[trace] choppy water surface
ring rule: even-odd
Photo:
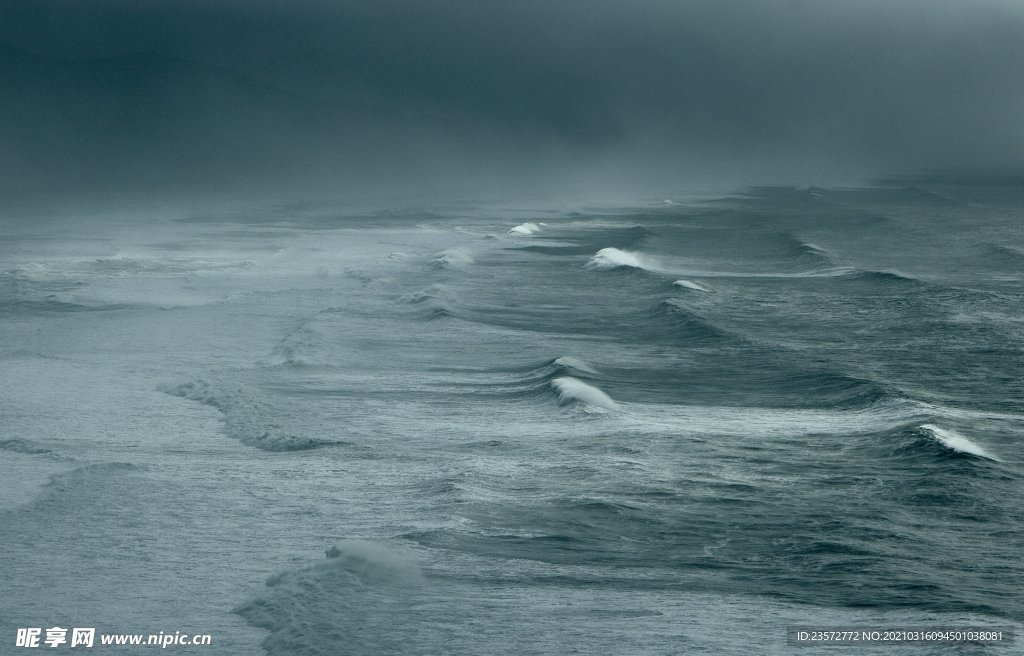
[[[11,220],[0,241],[0,565],[6,582],[0,610],[5,635],[22,626],[96,626],[105,631],[210,633],[222,654],[523,653],[785,653],[786,624],[903,625],[1011,624],[1024,618],[1021,431],[1024,427],[1024,189],[1010,185],[923,185],[842,190],[765,188],[714,201],[546,209],[451,207],[360,214],[328,207],[280,207],[196,215]]]

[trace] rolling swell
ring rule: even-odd
[[[418,318],[430,320],[456,316],[455,304],[453,300],[453,291],[445,284],[435,284],[424,289],[401,296],[399,301],[414,308]]]
[[[984,249],[984,262],[989,265],[1010,270],[1016,273],[1020,273],[1024,268],[1024,248],[1006,245],[989,244]]]
[[[814,244],[805,241],[794,235],[786,234],[779,238],[782,253],[789,265],[800,270],[822,270],[832,268],[836,266],[833,255],[828,251]]]
[[[0,440],[0,450],[4,450],[29,455],[40,455],[53,453],[51,449],[38,446],[32,441],[21,438],[9,438],[11,439]]]
[[[624,249],[632,249],[644,243],[655,235],[650,230],[642,226],[636,226],[625,228],[597,228],[570,232],[564,228],[560,230],[553,226],[545,227],[546,233],[534,233],[532,243],[528,245],[515,247],[510,250],[556,256],[570,256],[591,255],[608,243],[613,243]],[[537,241],[550,243],[536,243]]]
[[[666,327],[666,336],[696,344],[725,341],[735,343],[743,343],[747,341],[738,335],[715,324],[680,299],[668,299],[661,302],[649,313],[648,318]]]
[[[101,312],[127,309],[128,305],[112,303],[87,302],[73,299],[72,294],[79,293],[89,286],[84,282],[66,279],[60,275],[44,269],[17,268],[0,273],[0,310],[16,314],[50,315],[83,312]]]
[[[556,358],[522,367],[504,369],[504,371],[517,374],[517,381],[525,385],[544,386],[556,378],[567,376],[582,378],[600,377],[600,372],[587,362],[572,356],[561,356]]]
[[[468,395],[510,401],[555,402],[561,405],[600,408],[607,410],[621,409],[620,403],[737,406],[776,408],[810,408],[841,411],[880,410],[906,403],[905,395],[891,385],[830,369],[794,366],[773,353],[740,341],[734,345],[748,362],[738,367],[720,345],[732,343],[716,336],[696,362],[697,367],[682,367],[673,361],[637,363],[631,367],[596,367],[577,358],[567,356],[519,367],[473,370],[478,378],[482,376],[487,380],[450,385]],[[732,340],[727,333],[723,339]]]
[[[848,410],[860,410],[892,403],[903,398],[898,391],[883,383],[827,369],[817,370],[799,370],[779,377],[772,391],[767,391],[767,399],[777,393],[780,401],[786,397],[792,399],[796,408],[804,404],[825,409]]]
[[[793,360],[801,354],[722,329],[678,300],[630,318],[626,332],[632,345],[667,349],[674,355],[597,365],[569,356],[517,366],[494,366],[444,369],[453,373],[471,374],[475,380],[449,383],[452,388],[470,395],[510,400],[558,401],[558,390],[551,384],[557,378],[571,378],[596,388],[618,402],[665,404],[854,410],[885,407],[906,402],[906,393],[891,384],[850,374],[837,367],[824,367]]]
[[[193,554],[210,584],[190,586],[192,618],[223,607],[223,592],[246,587],[240,575],[285,569],[236,611],[262,634],[231,621],[218,626],[242,635],[264,646],[274,656],[399,653],[599,653],[750,653],[753,618],[782,607],[766,624],[785,626],[784,617],[869,617],[878,625],[941,613],[1022,618],[1020,552],[1020,297],[1011,283],[996,295],[957,288],[984,285],[981,243],[1018,243],[996,229],[1017,215],[974,206],[958,227],[940,213],[850,209],[855,193],[833,201],[828,190],[814,190],[827,198],[791,204],[789,192],[726,207],[573,219],[535,228],[502,212],[383,226],[367,219],[331,238],[337,215],[300,237],[315,260],[282,234],[282,253],[229,280],[171,278],[169,272],[121,261],[89,267],[106,281],[146,293],[151,283],[214,284],[231,296],[185,311],[125,313],[120,323],[83,316],[58,322],[15,316],[6,355],[8,394],[54,425],[98,400],[113,419],[137,401],[157,401],[160,417],[134,416],[126,431],[161,424],[173,436],[175,408],[186,426],[234,438],[205,444],[127,436],[123,457],[146,463],[153,476],[106,465],[58,478],[36,506],[15,512],[33,540],[9,530],[2,546],[21,548],[21,562],[56,581],[103,553],[117,553],[135,576]],[[37,418],[18,416],[0,452],[48,476],[55,467],[104,460],[118,432],[48,437]],[[30,268],[16,291],[25,300],[75,301],[85,295]],[[192,357],[209,374],[160,387],[167,393],[208,407],[152,398],[152,371],[177,371]],[[33,355],[66,336],[83,340],[67,360],[35,361]],[[98,351],[86,351],[91,335],[71,329],[89,323],[111,329]],[[373,458],[326,447],[355,432]],[[81,374],[38,403],[28,401],[63,371]],[[125,596],[124,604],[165,601],[166,586]],[[270,366],[241,370],[256,338]],[[609,271],[584,270],[586,261],[608,246]],[[706,608],[733,609],[729,621],[702,625]],[[718,642],[719,626],[739,635],[729,649]],[[272,451],[315,450],[296,455],[259,456],[247,447]],[[306,553],[327,548],[327,557],[297,565]],[[372,536],[389,542],[340,541],[337,536]],[[532,234],[495,235],[518,223]],[[700,271],[736,272],[728,278],[701,277]],[[30,455],[52,444],[61,456]],[[949,256],[960,237],[972,247]],[[82,389],[94,370],[98,390]],[[885,211],[894,221],[864,220]],[[56,585],[47,605],[67,591]]]
[[[96,504],[92,509],[98,514],[107,513],[124,514],[123,505],[109,503],[112,495],[123,495],[124,477],[132,477],[144,471],[142,466],[125,462],[101,462],[83,465],[70,470],[51,475],[39,494],[26,504],[9,510],[0,511],[0,517],[26,513],[32,516],[58,513],[61,517],[74,515],[90,504]]]
[[[230,437],[248,445],[267,451],[278,452],[297,451],[344,444],[340,441],[294,434],[279,422],[285,413],[265,402],[258,401],[257,392],[238,386],[223,385],[199,379],[179,384],[166,384],[158,386],[159,390],[165,393],[201,403],[217,409],[224,415],[224,432]]]
[[[840,283],[855,284],[861,287],[866,291],[877,291],[882,292],[892,290],[904,290],[923,287],[927,284],[919,279],[907,274],[894,271],[856,270],[836,278]]]
[[[491,396],[509,400],[524,399],[538,401],[556,401],[558,405],[580,407],[585,409],[618,410],[618,404],[592,382],[602,377],[598,370],[580,359],[570,356],[561,357],[523,367],[491,370],[499,376],[495,382],[469,385],[469,392],[475,396]]]
[[[623,399],[636,402],[674,404],[687,406],[741,407],[788,409],[816,409],[834,411],[856,411],[885,408],[903,402],[903,396],[892,386],[868,379],[849,375],[838,370],[793,364],[773,353],[750,347],[739,347],[735,350],[712,348],[696,353],[696,359],[687,367],[672,366],[668,363],[659,367],[649,367],[631,380],[616,380],[616,394]],[[738,356],[745,361],[739,364],[732,360]]]
[[[129,309],[130,306],[122,304],[88,304],[66,301],[62,301],[55,297],[39,299],[0,300],[0,308],[7,312],[43,315],[67,314],[81,312],[108,312]]]

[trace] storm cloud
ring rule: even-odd
[[[552,0],[415,2],[411,0],[265,2],[168,0],[13,0],[0,6],[0,172],[7,195],[125,189],[177,191],[270,187],[402,188],[419,185],[499,184],[530,185],[587,179],[675,183],[690,180],[748,183],[938,170],[1024,171],[1024,6],[1014,2],[826,0],[629,2]]]

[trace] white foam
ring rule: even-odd
[[[928,433],[937,441],[945,447],[957,452],[965,453],[996,461],[1000,461],[1000,459],[958,432],[949,429],[945,429],[931,424],[923,424],[919,427]]]
[[[701,292],[709,293],[712,291],[703,285],[689,280],[682,279],[674,281],[673,285]]]
[[[339,542],[325,551],[331,567],[339,567],[355,575],[363,581],[399,581],[410,582],[422,580],[422,572],[414,561],[402,554],[389,549],[378,543],[364,540],[350,539]]]
[[[572,377],[561,377],[551,381],[551,385],[558,395],[559,404],[562,405],[577,401],[608,410],[617,410],[619,405],[606,394],[598,388]]]
[[[603,248],[596,253],[586,264],[584,268],[592,270],[604,271],[622,267],[641,268],[646,268],[641,261],[640,256],[634,253],[614,248]]]
[[[540,231],[541,227],[537,223],[527,222],[511,228],[508,232],[512,234],[532,235]]]
[[[434,261],[441,266],[452,267],[468,266],[474,263],[473,257],[465,251],[460,249],[449,249],[435,255]]]

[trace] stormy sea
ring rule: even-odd
[[[1018,180],[895,179],[849,188],[771,187],[610,203],[430,202],[369,208],[341,203],[218,206],[207,211],[35,212],[4,223],[0,237],[0,541],[2,653],[24,653],[13,646],[14,627],[96,627],[99,632],[210,634],[213,646],[177,646],[167,653],[292,656],[339,654],[782,654],[789,626],[1017,626],[1024,620],[1024,461],[1020,454],[1024,429],[1024,188]],[[991,653],[991,648],[961,644],[918,649],[927,654]]]

